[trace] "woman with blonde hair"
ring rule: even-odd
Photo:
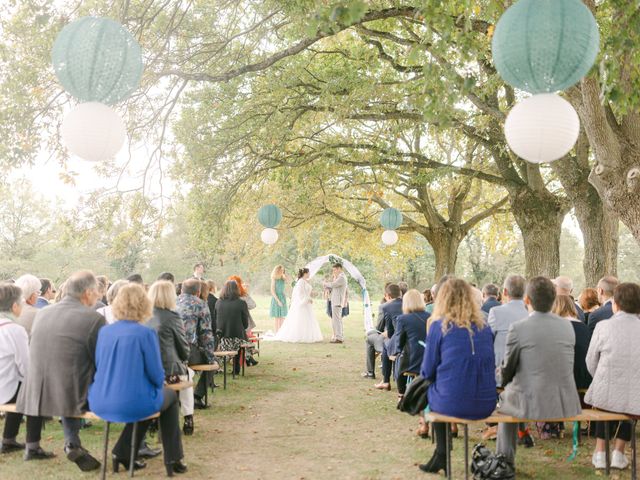
[[[273,270],[271,274],[271,300],[270,315],[275,321],[275,332],[278,332],[287,316],[288,312],[285,290],[286,274],[284,267],[281,265],[277,265]]]
[[[107,421],[127,423],[112,452],[113,469],[116,473],[121,465],[129,469],[131,447],[134,441],[137,452],[151,421],[140,421],[159,411],[159,421],[167,476],[186,472],[187,468],[183,461],[183,451],[179,423],[179,406],[177,394],[164,386],[165,376],[156,332],[142,324],[152,316],[152,304],[142,286],[131,282],[121,288],[112,305],[113,314],[117,321],[100,329],[97,342],[95,356],[96,369],[93,383],[89,389],[88,401],[92,411]],[[133,425],[137,421],[139,425],[138,436],[133,440]],[[145,462],[135,461],[134,469],[146,467]]]
[[[160,280],[152,284],[149,290],[148,294],[153,306],[153,316],[147,325],[158,333],[162,361],[167,383],[176,383],[180,381],[191,381],[194,376],[193,370],[188,369],[186,363],[189,357],[190,349],[183,322],[176,311],[176,296],[174,284],[169,281]],[[194,396],[193,387],[179,391],[181,411],[184,418],[183,431],[184,435],[192,435],[194,430],[193,414],[194,410]]]
[[[493,334],[485,322],[471,286],[462,279],[451,278],[445,282],[438,291],[433,312],[429,322],[426,344],[421,371],[421,376],[431,382],[426,397],[432,412],[468,419],[480,419],[489,416],[496,407],[496,386],[494,368]],[[444,469],[446,474],[446,423],[434,423],[433,428],[436,439],[436,450],[428,463],[419,466],[422,471],[435,473]]]
[[[414,288],[404,293],[402,304],[403,314],[397,317],[395,335],[397,339],[396,360],[396,370],[399,399],[404,395],[408,378],[403,374],[408,373],[419,374],[424,352],[424,343],[426,335],[426,322],[430,315],[426,312],[423,294]]]

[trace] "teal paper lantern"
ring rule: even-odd
[[[272,229],[278,226],[282,219],[282,213],[279,207],[272,204],[263,206],[258,213],[258,217],[259,221],[265,228]]]
[[[381,225],[387,230],[395,230],[401,226],[403,221],[403,217],[400,211],[394,208],[387,208],[382,212],[380,220]]]
[[[52,51],[52,60],[56,76],[67,92],[82,102],[94,101],[112,105],[128,98],[139,87],[143,69],[142,56],[140,46],[130,33],[120,24],[108,18],[96,17],[82,17],[66,26],[57,36]]]
[[[519,0],[503,14],[496,26],[492,42],[493,59],[496,69],[506,83],[531,93],[547,93],[563,90],[575,84],[586,75],[594,63],[599,49],[599,37],[598,26],[595,19],[590,11],[581,0]]]

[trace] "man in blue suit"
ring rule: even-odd
[[[402,294],[400,288],[397,284],[389,284],[385,290],[385,297],[387,301],[382,307],[382,311],[384,323],[384,331],[382,332],[383,342],[383,346],[381,355],[383,378],[382,382],[375,385],[377,389],[390,390],[391,362],[388,355],[388,351],[396,351],[389,344],[390,340],[393,336],[395,332],[397,316],[402,315]]]
[[[488,314],[492,308],[496,307],[501,305],[497,298],[499,293],[498,287],[494,284],[488,284],[483,287],[482,291],[483,297],[484,302],[481,309]]]
[[[612,303],[615,288],[618,286],[619,282],[617,278],[613,276],[607,276],[600,279],[597,285],[598,298],[601,303],[601,307],[600,307],[589,314],[588,325],[590,334],[592,336],[596,326],[600,321],[607,320],[613,316]]]

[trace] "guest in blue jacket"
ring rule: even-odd
[[[447,281],[438,292],[434,310],[427,327],[428,333],[422,366],[421,375],[432,382],[428,389],[427,398],[431,411],[451,416],[469,419],[480,419],[489,416],[496,408],[496,388],[494,368],[493,336],[485,321],[470,285],[463,280],[454,278]],[[446,423],[434,423],[433,428],[436,439],[436,449],[429,463],[419,466],[422,471],[434,473],[446,468],[446,445],[445,434]]]
[[[424,343],[426,336],[426,322],[430,315],[425,309],[425,305],[423,295],[418,290],[412,289],[404,293],[402,306],[403,314],[397,317],[396,324],[396,329],[394,335],[397,339],[397,350],[394,354],[402,354],[397,362],[397,383],[399,396],[403,396],[406,389],[407,377],[403,374],[407,372],[419,374],[424,352]]]
[[[121,288],[112,305],[112,309],[116,322],[100,329],[96,349],[96,370],[94,381],[89,390],[89,405],[92,411],[105,420],[127,424],[112,452],[113,469],[117,472],[121,464],[128,470],[134,422],[139,422],[135,443],[138,450],[151,421],[139,421],[158,412],[167,474],[186,472],[187,468],[182,461],[183,452],[179,422],[179,405],[176,392],[163,387],[165,374],[162,364],[158,338],[155,331],[140,324],[152,317],[152,305],[141,285],[131,283]],[[146,467],[145,462],[136,461],[135,469]]]

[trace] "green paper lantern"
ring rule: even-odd
[[[56,76],[67,92],[82,102],[94,101],[112,105],[128,98],[139,86],[143,69],[142,56],[140,46],[130,33],[120,24],[108,18],[96,17],[83,17],[65,26],[57,36],[52,51],[52,60]]]
[[[596,58],[599,48],[599,33],[596,21],[589,9],[579,0],[519,0],[506,11],[497,23],[492,42],[493,59],[496,69],[505,82],[515,87],[534,94],[560,91],[572,86],[588,73]]]
[[[282,219],[282,213],[279,207],[272,204],[263,206],[258,213],[258,220],[265,228],[269,228],[273,229],[279,225]]]
[[[401,226],[403,221],[403,217],[400,211],[394,208],[387,208],[382,212],[380,220],[381,225],[387,230],[395,230]]]

